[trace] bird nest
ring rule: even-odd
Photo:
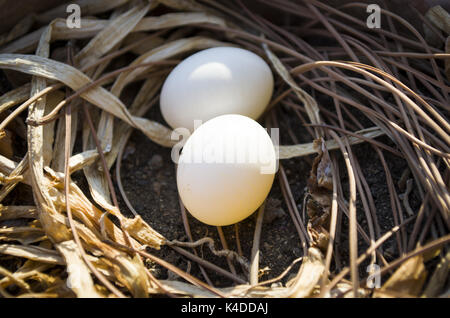
[[[0,38],[0,67],[2,71],[0,167],[2,185],[0,192],[0,294],[4,297],[146,297],[156,295],[206,297],[384,297],[448,295],[450,200],[450,153],[449,92],[450,66],[449,13],[439,6],[413,11],[407,20],[382,3],[370,17],[365,4],[345,1],[338,6],[320,0],[230,1],[200,0],[108,1],[74,1],[82,14],[79,26],[71,26],[65,5],[25,17]],[[195,222],[180,203],[176,215],[169,215],[185,232],[182,238],[162,229],[156,230],[152,215],[127,197],[125,177],[137,171],[132,167],[121,169],[127,147],[130,137],[138,134],[162,153],[175,144],[156,107],[162,82],[178,61],[198,50],[229,45],[251,50],[269,62],[275,77],[274,96],[260,120],[266,127],[279,127],[281,144],[277,148],[280,160],[274,192],[256,213],[245,221],[246,248],[242,248],[239,224],[229,229],[195,225],[216,235],[192,234],[190,225]],[[280,250],[281,241],[264,245],[277,222],[283,226],[282,236],[289,244]],[[175,265],[163,250],[168,249],[185,260]],[[280,216],[272,215],[277,195],[282,211]],[[269,258],[279,253],[282,261],[273,264]],[[369,27],[369,23],[377,23],[377,9],[382,27]],[[283,221],[265,222],[268,214]],[[167,169],[175,169],[173,162],[165,162]],[[179,198],[175,192],[170,199],[178,204]],[[152,192],[150,181],[142,185]]]

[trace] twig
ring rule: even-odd
[[[253,240],[252,253],[251,252],[250,277],[250,284],[255,286],[258,282],[259,265],[260,253],[259,247],[263,220],[265,207],[265,201],[261,206],[258,211]]]
[[[343,154],[345,163],[347,167],[348,176],[349,182],[350,193],[349,202],[349,244],[350,256],[351,276],[354,296],[357,297],[358,293],[357,291],[359,283],[358,267],[357,262],[358,249],[357,240],[357,231],[356,224],[357,226],[356,213],[356,185],[354,173],[345,147],[338,135],[333,131],[329,132],[339,145]]]
[[[178,198],[184,227],[186,233],[190,242],[194,242],[191,232],[189,224],[187,217],[187,214],[184,206],[181,200],[181,198]],[[211,280],[204,269],[202,265],[199,264],[199,267],[202,274],[205,279],[205,280],[210,286],[214,286]],[[194,256],[198,256],[197,250],[193,247]]]
[[[229,250],[228,245],[226,240],[221,226],[217,226],[217,229],[220,239],[223,249],[228,250]],[[230,259],[230,258],[227,257],[227,262],[231,272],[234,274],[232,275],[237,275],[236,270],[233,264]]]
[[[247,282],[246,281],[237,276],[232,273],[225,270],[220,267],[209,262],[183,249],[176,246],[170,245],[169,244],[170,247],[179,253],[192,260],[200,264],[206,268],[208,268],[215,271],[220,274],[232,280],[237,283],[241,284],[245,284]]]

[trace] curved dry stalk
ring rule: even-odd
[[[133,213],[134,217],[139,215],[129,200],[127,196],[123,187],[121,175],[121,164],[124,150],[126,146],[127,142],[124,142],[120,147],[118,151],[118,154],[116,164],[116,180],[119,191],[121,194],[121,196],[129,210]],[[125,139],[128,140],[131,134],[131,131],[126,134]]]
[[[179,203],[182,216],[183,223],[186,234],[191,243],[194,241],[191,232],[187,216],[186,210],[182,202],[180,196],[179,199]],[[199,267],[206,282],[211,286],[213,286],[213,284],[203,267],[199,264]],[[193,247],[194,255],[198,256],[197,250]]]
[[[349,205],[349,242],[351,274],[352,283],[354,296],[357,297],[358,293],[359,278],[357,260],[358,253],[357,238],[357,231],[356,226],[357,222],[356,217],[356,186],[355,177],[351,163],[345,146],[339,137],[334,131],[330,131],[331,136],[337,141],[341,149],[347,169],[348,176],[349,182],[349,189],[350,193],[348,205]]]
[[[184,249],[178,247],[173,245],[169,245],[170,247],[180,254],[198,263],[203,266],[203,267],[208,268],[216,272],[221,275],[230,279],[236,283],[240,284],[244,284],[247,282],[246,281],[234,274],[225,270],[222,268],[212,263],[201,258],[196,255],[189,252]],[[228,251],[226,255],[229,255]]]
[[[238,253],[241,257],[243,256],[243,252],[242,247],[240,242],[239,227],[238,223],[237,222],[234,226],[235,232],[236,244]]]
[[[423,118],[424,118],[429,125],[436,130],[447,143],[450,144],[450,136],[438,125],[418,106],[402,92],[394,87],[390,84],[376,76],[358,67],[363,67],[375,71],[380,74],[389,78],[404,88],[410,90],[412,94],[413,92],[402,83],[386,73],[373,67],[359,63],[349,62],[349,64],[345,63],[330,61],[318,61],[316,62],[304,64],[291,70],[293,74],[303,73],[313,68],[324,66],[334,66],[354,71],[362,74],[368,77],[382,85],[400,97],[406,104],[412,108]],[[450,132],[450,125],[447,121],[443,119],[441,115],[433,111],[433,109],[421,98],[416,94],[414,94],[425,107],[436,116],[436,119]],[[352,65],[356,65],[357,67],[353,67]]]
[[[320,2],[316,0],[306,0],[309,2],[320,8],[322,8],[325,10],[338,16],[346,19],[357,25],[361,26],[363,28],[367,28],[366,24],[362,21],[350,15],[343,12],[336,8],[334,8],[324,3]],[[418,49],[423,49],[423,43],[417,43],[417,41],[409,39],[401,35],[393,33],[384,29],[380,28],[381,29],[376,29],[370,30],[383,35],[389,37],[402,43]],[[430,50],[438,53],[442,53],[438,49],[434,48],[430,48]],[[336,20],[329,18],[328,20],[336,24]],[[393,15],[390,11],[384,11],[392,15]],[[341,26],[344,23],[340,23]]]
[[[415,35],[427,52],[429,54],[431,54],[431,50],[424,38],[420,34],[411,24],[401,17],[387,10],[381,8],[380,12],[386,15],[395,19],[399,22]],[[435,60],[434,59],[430,59],[431,64],[438,83],[442,83],[444,82]],[[366,5],[362,3],[352,3],[344,6],[347,7],[353,7],[353,6],[362,8],[366,8]],[[445,94],[444,97],[448,103],[448,94]]]
[[[64,85],[60,84],[54,84],[54,85],[46,87],[46,88],[40,91],[18,107],[6,118],[4,119],[0,125],[0,131],[3,131],[8,124],[22,112],[26,109],[33,103],[37,101],[40,98],[51,92],[56,90],[62,87]]]
[[[400,265],[409,259],[415,256],[423,254],[429,251],[431,251],[442,246],[444,246],[450,242],[450,234],[448,234],[427,244],[422,247],[420,247],[409,253],[392,262],[375,273],[376,274],[383,275],[387,272]]]
[[[299,217],[299,213],[292,195],[287,178],[281,163],[279,163],[279,172],[278,176],[280,184],[286,203],[289,212],[299,235],[304,255],[307,255],[307,249],[309,245],[309,237],[306,232],[305,227],[303,223]]]
[[[303,260],[303,257],[300,257],[296,259],[281,273],[281,274],[274,278],[259,282],[255,285],[251,285],[248,287],[248,291],[249,293],[252,289],[257,287],[275,283],[281,280],[282,279],[290,272],[294,265]]]
[[[259,265],[259,259],[260,259],[259,255],[260,253],[259,248],[262,226],[264,215],[265,205],[265,201],[258,210],[257,218],[256,222],[251,255],[250,267],[250,271],[249,275],[250,279],[250,285],[255,285],[258,283]]]
[[[409,241],[407,250],[410,251],[414,249],[414,245],[415,245],[417,241],[416,240],[418,233],[420,229],[419,227],[422,221],[425,216],[425,212],[430,196],[427,192],[417,214],[416,222],[415,223],[411,234],[409,238]]]
[[[426,53],[406,52],[399,52],[379,51],[373,51],[379,55],[383,56],[396,57],[403,57],[415,59],[431,59],[429,58],[438,59],[445,59],[450,58],[450,54],[448,53]]]
[[[381,237],[370,247],[362,254],[357,258],[357,264],[360,265],[366,258],[370,256],[372,252],[380,246],[388,239],[394,234],[414,219],[413,217],[407,219],[401,224],[392,228],[391,230],[387,232]],[[336,275],[330,283],[325,286],[322,292],[325,294],[327,293],[341,281],[350,271],[350,267],[345,267]]]
[[[216,226],[222,246],[224,250],[229,250],[229,248],[225,237],[221,226]],[[235,268],[230,258],[228,256],[226,259],[228,266],[230,270],[233,275],[237,276],[237,273]]]
[[[305,124],[305,126],[319,126],[323,128],[331,129],[356,138],[364,140],[364,141],[382,149],[386,150],[395,155],[399,157],[403,157],[403,155],[399,152],[393,148],[375,140],[367,137],[361,134],[356,133],[334,126],[332,126],[324,124],[319,125],[311,124]]]

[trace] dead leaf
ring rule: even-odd
[[[450,15],[445,9],[440,6],[435,6],[431,8],[430,8],[426,14],[425,16],[438,28],[443,31],[448,35],[450,35]]]
[[[58,252],[37,246],[27,246],[7,244],[2,244],[0,247],[0,254],[4,254],[9,255],[26,258],[32,260],[44,263],[63,265],[65,263],[61,257]]]
[[[15,219],[22,218],[36,218],[38,215],[36,209],[36,207],[32,206],[6,206],[0,205],[0,221]]]
[[[322,275],[325,268],[323,256],[320,250],[316,248],[312,247],[308,249],[308,255],[303,258],[302,264],[296,277],[287,283],[289,287],[286,297],[297,298],[301,298],[310,296],[314,288],[319,281]]]
[[[96,290],[89,270],[85,262],[81,257],[79,250],[76,243],[72,240],[57,244],[56,247],[60,252],[63,256],[66,262],[68,275],[67,281],[67,285],[78,297],[87,298],[95,298],[102,297]]]
[[[329,225],[332,201],[332,190],[333,186],[332,177],[332,170],[331,161],[328,152],[322,139],[319,139],[314,142],[316,151],[319,153],[314,160],[313,163],[308,181],[308,191],[306,195],[306,210],[309,220],[308,219],[307,229],[311,239],[311,245],[320,248],[322,252],[326,252],[329,239]]]
[[[158,250],[165,240],[162,235],[157,232],[153,229],[145,222],[144,222],[140,216],[137,216],[132,219],[125,219],[127,218],[122,219],[122,225],[125,230],[134,238],[143,244],[147,245]]]
[[[384,297],[392,292],[396,295],[404,294],[408,297],[413,296],[419,296],[427,276],[427,272],[424,265],[422,255],[418,255],[405,261],[392,275],[379,290],[374,292],[374,297]]]
[[[0,241],[15,241],[19,242],[24,245],[29,245],[29,244],[38,242],[46,239],[45,232],[41,228],[26,226],[21,227],[6,227],[0,228]]]
[[[292,77],[290,73],[286,68],[279,58],[270,50],[268,45],[264,43],[263,46],[267,56],[271,62],[273,66],[277,72],[281,77],[294,91],[299,100],[302,102],[309,118],[311,124],[321,124],[320,113],[319,108],[315,99],[304,90],[300,88]]]
[[[425,297],[437,297],[442,290],[446,283],[450,270],[450,252],[446,252],[448,253],[443,257],[441,259],[429,281],[422,296]]]
[[[31,86],[30,83],[28,83],[24,85],[10,91],[0,96],[0,113],[2,113],[12,107],[27,100],[29,98],[30,94],[30,90]]]
[[[296,157],[306,156],[317,153],[317,150],[313,141],[309,143],[293,145],[281,145],[276,149],[278,153],[279,159],[288,159]],[[376,127],[372,127],[363,130],[357,131],[355,133],[364,137],[372,139],[381,136],[385,134],[380,128]],[[333,139],[325,141],[325,145],[328,150],[334,150],[339,149],[339,146],[335,140]],[[351,145],[359,144],[365,142],[363,139],[352,136],[347,136],[348,140]]]
[[[6,129],[4,131],[0,132],[0,154],[8,158],[12,158],[13,154],[13,139],[14,135],[10,130]]]

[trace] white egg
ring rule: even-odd
[[[277,167],[277,159],[273,142],[266,130],[254,120],[242,115],[230,114],[217,117],[208,121],[195,130],[184,146],[178,161],[177,174],[177,185],[180,197],[187,210],[198,220],[209,225],[222,226],[237,223],[252,214],[263,203],[271,188]]]
[[[262,114],[269,102],[273,91],[273,76],[269,66],[262,58],[250,51],[233,47],[215,47],[198,52],[184,60],[174,68],[165,81],[162,88],[160,99],[160,105],[162,114],[167,123],[174,129],[182,127],[194,131],[194,120],[199,120],[203,123],[217,116],[225,114],[241,114],[256,119]]]

